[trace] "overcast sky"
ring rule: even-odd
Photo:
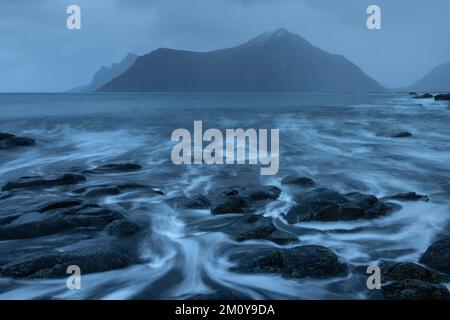
[[[129,52],[144,54],[161,47],[204,51],[238,45],[261,33],[283,27],[301,35],[315,45],[329,52],[342,54],[358,65],[371,77],[388,87],[398,87],[410,85],[438,64],[450,61],[450,0],[243,0],[10,0],[0,0],[0,92],[63,91],[89,82],[98,67],[119,61]],[[71,4],[80,5],[82,12],[82,29],[69,31],[66,27],[66,7]],[[369,31],[366,26],[368,4],[378,4],[382,10],[382,30]]]

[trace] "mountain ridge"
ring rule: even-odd
[[[304,38],[285,29],[279,29],[274,31],[264,33],[240,45],[233,47],[204,52],[199,52],[166,48],[160,48],[138,58],[128,70],[103,86],[97,91],[104,92],[172,92],[176,91],[199,92],[280,92],[335,91],[384,91],[383,87],[364,73],[360,68],[341,55],[330,54],[313,45]]]

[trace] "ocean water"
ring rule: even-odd
[[[450,110],[448,104],[429,100],[415,100],[404,94],[180,94],[0,94],[0,131],[33,138],[37,141],[36,147],[0,151],[0,185],[23,176],[50,176],[62,174],[76,168],[90,168],[104,163],[132,162],[141,164],[144,168],[137,172],[90,177],[85,184],[96,185],[132,182],[146,184],[163,191],[165,196],[147,195],[132,192],[101,198],[100,204],[120,211],[130,217],[140,217],[149,221],[145,235],[139,242],[139,251],[143,262],[124,269],[86,275],[82,279],[82,290],[67,291],[65,279],[47,280],[15,279],[0,277],[0,299],[15,299],[54,298],[59,299],[186,299],[228,290],[255,299],[363,299],[369,297],[365,278],[353,271],[341,278],[292,280],[269,274],[248,274],[231,271],[233,264],[229,258],[232,254],[277,245],[264,240],[255,240],[237,243],[219,229],[206,232],[204,226],[221,224],[227,216],[213,216],[206,210],[178,210],[167,203],[167,198],[208,193],[211,189],[231,185],[276,185],[282,188],[281,198],[258,210],[257,214],[273,218],[277,227],[298,237],[301,245],[316,244],[331,248],[352,270],[383,262],[416,261],[450,222]],[[259,128],[280,130],[280,170],[277,176],[260,176],[258,166],[173,166],[170,155],[173,144],[169,135],[179,127],[192,131],[195,120],[202,120],[204,128]],[[413,191],[430,196],[430,202],[398,202],[402,209],[384,218],[346,222],[308,222],[290,226],[284,219],[284,214],[294,205],[292,189],[282,187],[280,183],[284,176],[295,173],[311,177],[320,185],[345,193],[357,191],[382,197],[402,192]],[[58,249],[76,245],[76,239],[55,235],[31,239],[0,241],[0,255],[5,255],[12,247],[21,246],[31,249],[46,246]],[[401,131],[410,131],[414,136],[395,140],[392,135]]]

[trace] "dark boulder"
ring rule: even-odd
[[[435,283],[431,283],[426,281],[411,279],[406,280],[398,281],[382,287],[383,294],[386,299],[395,300],[445,300],[450,299],[450,294],[447,288],[443,285]]]
[[[282,185],[288,185],[304,187],[313,187],[315,186],[315,182],[310,178],[306,177],[291,175],[284,177],[281,182]]]
[[[400,281],[410,279],[419,280],[429,282],[438,282],[438,278],[433,271],[415,263],[409,262],[404,262],[382,266],[382,277],[383,281]]]
[[[67,277],[67,268],[72,265],[76,265],[80,267],[82,274],[86,274],[107,271],[126,267],[137,261],[136,256],[128,250],[118,245],[98,243],[94,245],[83,246],[70,250],[62,252],[55,250],[46,250],[35,253],[23,255],[0,267],[0,273],[4,276],[18,278],[59,278]]]
[[[352,193],[344,195],[332,190],[324,188],[319,188],[298,196],[295,199],[298,204],[291,208],[286,215],[286,220],[291,224],[308,221],[348,221],[366,218],[373,218],[389,214],[395,208],[387,203],[380,203],[376,197],[371,195],[366,195],[359,193]]]
[[[244,255],[237,270],[253,273],[272,273],[279,274],[286,278],[300,279],[309,277],[316,278],[325,278],[344,275],[347,271],[346,265],[340,261],[338,257],[333,251],[321,246],[308,245],[287,249],[265,249],[255,253],[248,253]]]
[[[13,189],[30,188],[49,188],[57,186],[63,186],[68,185],[77,184],[86,180],[84,176],[76,174],[66,174],[54,179],[47,179],[40,177],[24,177],[20,178],[16,181],[7,183],[3,186],[2,191],[8,191]]]
[[[450,237],[445,238],[435,242],[430,246],[422,256],[419,262],[431,268],[445,273],[450,274]]]
[[[442,94],[436,95],[434,99],[437,101],[449,101],[450,99],[450,94],[448,93],[446,94]]]

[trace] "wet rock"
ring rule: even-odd
[[[211,203],[207,197],[203,195],[197,195],[185,201],[182,206],[187,209],[199,209],[197,210],[204,209],[209,209],[211,205]]]
[[[433,95],[429,93],[426,93],[422,95],[418,95],[413,98],[415,99],[429,99],[434,97]]]
[[[15,189],[30,188],[49,188],[57,186],[63,186],[68,185],[77,184],[86,180],[84,176],[76,174],[66,174],[54,179],[46,179],[42,177],[24,177],[20,178],[16,181],[7,183],[3,186],[2,191],[7,191]]]
[[[130,236],[136,234],[139,230],[140,229],[138,225],[137,224],[130,221],[123,219],[119,219],[121,220],[116,220],[110,223],[105,229],[109,235],[118,236]]]
[[[241,196],[235,195],[228,195],[226,196],[222,196],[215,199],[213,201],[210,209],[213,214],[217,215],[217,214],[240,213],[244,213],[249,211],[250,207],[250,201],[246,198]]]
[[[450,93],[446,93],[448,94],[442,94],[436,95],[434,99],[437,101],[449,101],[450,99]]]
[[[409,95],[417,95],[417,92],[409,92]]]
[[[321,246],[308,245],[287,249],[265,249],[255,253],[246,253],[242,259],[240,265],[237,269],[247,272],[255,273],[273,273],[278,274],[286,278],[290,278],[299,279],[308,277],[317,278],[324,278],[344,275],[347,271],[346,265],[340,261],[338,257],[333,251]]]
[[[318,188],[300,195],[294,199],[298,204],[291,208],[286,215],[286,220],[291,224],[308,221],[348,221],[360,219],[368,219],[386,215],[392,212],[396,207],[388,203],[381,203],[375,196],[358,193],[351,193],[344,195],[332,190],[325,188]]]
[[[58,209],[63,209],[81,205],[83,201],[76,199],[67,199],[69,200],[65,200],[54,202],[49,203],[41,207],[38,211],[42,213],[53,210]]]
[[[93,188],[88,190],[85,194],[86,197],[98,197],[111,196],[118,195],[122,192],[121,191],[118,187],[100,187],[98,188]]]
[[[265,186],[261,188],[253,188],[247,189],[247,193],[249,198],[253,201],[268,200],[274,200],[278,199],[281,193],[281,191],[278,187],[274,186]]]
[[[306,177],[291,175],[284,177],[281,182],[282,185],[290,185],[304,187],[313,187],[315,186],[315,182],[310,178]]]
[[[401,193],[391,196],[383,198],[385,200],[390,200],[409,201],[429,201],[429,197],[425,195],[418,194],[415,192],[409,192],[405,193]]]
[[[78,228],[90,230],[101,230],[110,223],[116,220],[125,219],[121,213],[93,204],[74,205],[69,207],[57,208],[63,205],[60,201],[55,203],[51,203],[41,208],[35,212],[33,211],[22,214],[19,218],[15,219],[9,223],[0,226],[0,240],[26,239],[55,234]]]
[[[120,173],[123,173],[137,171],[142,169],[142,166],[138,164],[132,163],[124,163],[120,164],[108,164],[99,166],[91,170],[86,170],[85,173],[96,174]]]
[[[15,136],[13,135],[8,133],[0,132],[0,140],[4,140],[10,138]]]
[[[46,250],[22,256],[0,267],[0,273],[4,276],[18,278],[52,278],[67,277],[67,268],[72,265],[76,265],[80,267],[82,274],[86,274],[107,271],[126,267],[134,263],[137,259],[135,255],[125,248],[118,245],[97,243],[80,247],[62,252],[55,250]]]
[[[431,268],[445,273],[450,274],[450,237],[448,237],[437,241],[432,244],[422,256],[419,262]]]
[[[422,266],[415,263],[409,262],[402,262],[404,263],[399,263],[382,266],[382,277],[383,281],[400,281],[410,279],[419,280],[429,282],[438,282],[438,278],[434,272]]]
[[[32,138],[20,137],[8,133],[4,133],[0,132],[0,149],[5,149],[17,147],[22,147],[31,146],[35,145],[35,140],[31,139]]]
[[[403,138],[412,137],[413,135],[412,133],[405,131],[401,132],[395,134],[390,137],[394,138]]]
[[[281,190],[274,186],[267,186],[258,188],[254,187],[250,188],[240,187],[231,187],[221,190],[215,195],[211,196],[211,213],[216,214],[241,213],[245,213],[250,211],[252,205],[259,201],[268,200],[275,200],[281,195]]]
[[[368,195],[357,192],[353,192],[355,193],[351,193],[345,194],[345,198],[349,200],[361,208],[366,210],[371,208],[379,202],[378,198],[372,195]]]
[[[382,287],[383,294],[386,299],[399,300],[445,300],[450,299],[450,295],[448,289],[443,285],[435,283],[432,283],[420,280],[410,279],[398,281]]]

